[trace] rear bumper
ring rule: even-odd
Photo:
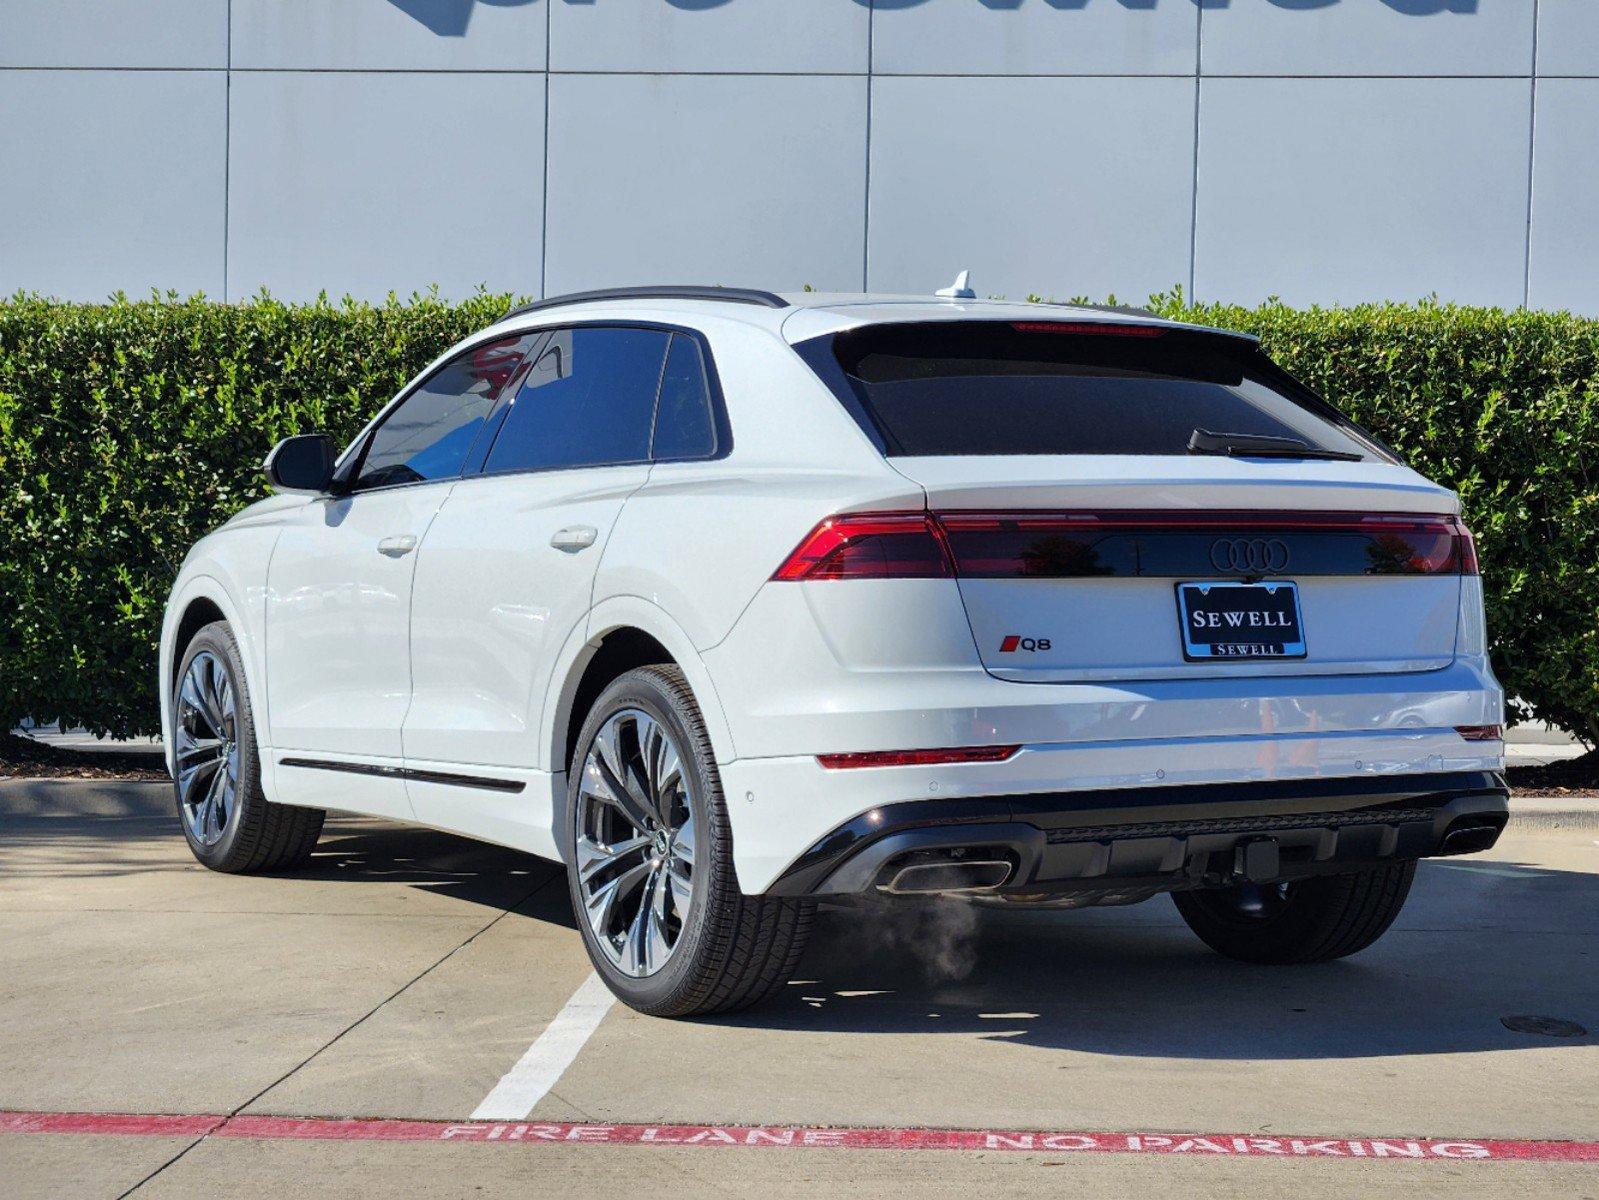
[[[932,885],[971,882],[974,890],[998,895],[1079,897],[1085,902],[1136,899],[1154,892],[1248,880],[1258,882],[1351,870],[1379,863],[1488,849],[1508,821],[1508,792],[1502,774],[1486,770],[1414,775],[1128,788],[905,802],[880,806],[837,826],[800,855],[767,890],[771,895],[810,896],[892,891],[951,890]]]

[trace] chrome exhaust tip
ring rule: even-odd
[[[1495,844],[1503,828],[1502,823],[1491,821],[1474,822],[1466,818],[1447,830],[1437,852],[1438,856],[1450,856],[1474,853],[1489,849]]]
[[[880,890],[896,895],[967,894],[991,891],[1004,885],[1014,871],[1014,864],[1008,860],[949,860],[913,863],[900,868]]]

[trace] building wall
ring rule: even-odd
[[[1138,298],[1180,284],[1202,299],[1338,303],[1421,298],[1599,311],[1599,0],[849,0],[0,0],[0,286],[82,299],[155,288],[222,296],[404,293],[433,285],[456,297],[478,285],[534,295],[628,282],[724,282],[783,288],[932,290],[967,266],[984,294]]]

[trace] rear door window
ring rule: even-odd
[[[998,455],[1186,455],[1194,431],[1291,439],[1310,449],[1378,458],[1378,452],[1354,425],[1298,391],[1247,339],[1136,325],[1106,326],[1066,321],[934,322],[871,326],[798,345],[800,351],[889,456]]]
[[[663,330],[601,326],[555,330],[538,353],[509,406],[483,468],[485,473],[558,469],[648,461],[656,401],[671,335]]]

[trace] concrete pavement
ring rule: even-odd
[[[1398,926],[1371,951],[1334,965],[1288,969],[1249,968],[1210,955],[1161,898],[1129,909],[1033,914],[954,908],[880,916],[830,911],[788,994],[753,1012],[704,1022],[662,1022],[613,1007],[531,1114],[531,1121],[1197,1132],[1336,1138],[1599,1139],[1599,1037],[1550,1038],[1507,1030],[1502,1016],[1559,1016],[1599,1032],[1599,806],[1554,802],[1518,821],[1490,855],[1426,863]],[[463,1122],[589,976],[557,869],[532,858],[435,833],[357,819],[332,819],[311,869],[295,876],[242,878],[207,873],[187,855],[163,785],[0,782],[0,1111],[403,1118]],[[0,1195],[268,1195],[314,1184],[325,1194],[477,1195],[558,1185],[562,1195],[1019,1194],[1070,1186],[1105,1195],[1295,1190],[1346,1194],[1402,1188],[1425,1195],[1599,1194],[1599,1163],[1309,1160],[943,1151],[702,1149],[654,1145],[526,1145],[0,1134]]]

